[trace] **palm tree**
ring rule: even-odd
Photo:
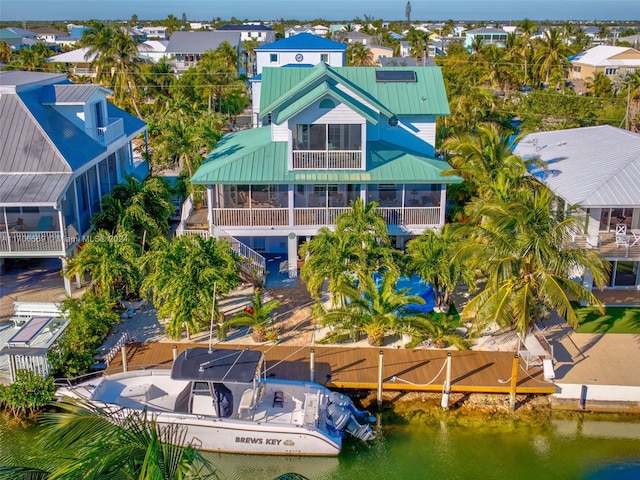
[[[8,43],[4,41],[0,41],[0,62],[8,63],[10,61],[11,57],[11,49]]]
[[[252,76],[256,74],[255,65],[256,60],[256,56],[255,49],[261,44],[255,39],[251,38],[242,42],[242,46],[246,54],[246,59],[245,68],[248,75]]]
[[[58,411],[43,414],[42,435],[39,439],[38,457],[33,459],[34,466],[4,469],[2,478],[55,478],[60,480],[106,478],[150,480],[181,480],[218,478],[212,464],[187,440],[185,428],[177,423],[160,427],[148,412],[116,412],[108,411],[79,400],[65,400],[57,402]]]
[[[564,84],[565,71],[568,67],[570,63],[567,57],[571,55],[571,50],[564,40],[561,30],[556,28],[544,31],[542,38],[538,40],[535,50],[534,59],[534,64],[540,77],[544,79],[544,83],[548,85],[551,79],[558,82]]]
[[[97,71],[97,80],[102,81],[108,81],[108,85],[114,90],[114,99],[122,105],[130,102],[139,118],[143,118],[136,101],[140,94],[138,86],[143,84],[137,47],[134,39],[118,27],[110,26],[100,22],[95,22],[90,29],[84,33],[81,44],[88,47],[86,58],[95,58],[92,63]]]
[[[493,195],[498,188],[503,192],[519,182],[527,180],[523,176],[526,172],[526,166],[519,157],[513,154],[512,148],[518,140],[508,137],[498,125],[490,123],[479,125],[475,135],[469,134],[451,137],[445,141],[443,147],[448,153],[448,160],[453,169],[443,172],[443,175],[458,175],[471,184],[480,197],[484,198]]]
[[[598,299],[580,283],[569,278],[572,273],[590,271],[596,285],[604,286],[607,279],[607,264],[596,250],[571,246],[570,232],[582,229],[582,220],[577,216],[560,217],[553,214],[554,196],[548,188],[539,184],[533,184],[526,188],[522,188],[512,193],[508,199],[496,198],[477,198],[472,201],[469,209],[472,213],[471,223],[462,228],[464,240],[457,254],[457,260],[481,271],[486,277],[485,288],[466,305],[462,315],[463,319],[474,322],[478,330],[493,321],[502,327],[513,327],[523,336],[532,322],[534,308],[541,304],[555,311],[573,327],[579,322],[570,301],[577,300],[586,300],[593,305],[600,306]]]
[[[159,318],[168,319],[165,329],[169,337],[179,339],[182,331],[186,329],[188,335],[209,325],[214,302],[213,294],[225,295],[239,284],[239,260],[227,242],[213,238],[205,239],[198,236],[186,236],[174,237],[170,242],[166,237],[158,236],[152,240],[150,250],[142,256],[142,268],[145,275],[141,290],[143,295],[152,299],[158,311]]]
[[[201,114],[194,120],[176,112],[170,114],[166,112],[158,127],[158,135],[153,139],[152,160],[155,167],[172,167],[177,166],[188,171],[190,179],[203,161],[202,151],[207,152],[214,147],[221,135],[222,120],[218,114]]]
[[[230,327],[239,327],[244,326],[251,327],[253,331],[252,336],[253,340],[257,342],[264,342],[266,339],[266,330],[273,316],[273,310],[280,306],[280,302],[275,299],[271,299],[264,303],[262,298],[261,291],[256,288],[251,305],[236,314],[229,320],[225,322],[220,328],[220,340],[226,339],[226,333]]]
[[[140,183],[135,177],[128,176],[125,180],[102,198],[102,209],[92,217],[92,222],[96,229],[104,229],[115,233],[118,228],[131,232],[136,242],[141,240],[146,234],[150,240],[153,236],[161,234],[166,235],[169,229],[168,219],[174,211],[170,186],[163,177],[151,176]]]
[[[430,34],[427,32],[420,30],[412,29],[406,37],[406,38],[409,43],[411,56],[415,58],[417,63],[418,62],[422,61],[423,66],[426,65],[426,59],[428,56],[428,45]]]
[[[354,42],[348,44],[346,53],[347,63],[348,66],[370,66],[374,65],[373,53],[363,44],[358,42]]]
[[[137,291],[141,280],[140,272],[137,266],[137,260],[140,255],[140,246],[132,240],[130,233],[116,228],[115,235],[105,230],[100,230],[86,238],[82,244],[77,255],[69,261],[66,272],[63,273],[68,279],[78,275],[83,276],[88,271],[91,277],[90,287],[99,296],[113,297],[117,290],[121,288],[125,292]]]
[[[455,288],[459,280],[463,279],[471,289],[474,283],[473,271],[463,263],[458,263],[455,256],[458,240],[449,226],[445,225],[440,232],[425,231],[423,235],[416,237],[407,243],[407,251],[410,259],[409,263],[411,271],[417,273],[424,281],[433,285],[433,292],[436,307],[435,311],[448,311],[450,301],[449,297]]]
[[[366,204],[359,199],[351,202],[349,211],[338,216],[336,220],[336,231],[323,227],[315,238],[301,246],[300,257],[306,259],[301,271],[301,276],[306,283],[309,291],[313,298],[319,299],[321,289],[325,280],[329,280],[328,290],[332,295],[333,305],[344,305],[344,296],[340,293],[344,286],[355,286],[355,279],[363,282],[375,272],[382,270],[390,270],[397,271],[395,264],[385,221],[377,210],[378,203],[372,202]]]
[[[379,286],[372,276],[366,278],[358,288],[348,285],[341,287],[340,293],[349,300],[343,305],[326,311],[321,308],[316,308],[315,315],[326,325],[332,325],[356,337],[361,332],[367,334],[368,343],[373,346],[381,346],[386,333],[391,331],[396,332],[410,331],[417,328],[427,330],[432,327],[428,315],[414,311],[407,306],[426,303],[421,297],[408,295],[409,289],[396,290],[398,275],[394,272],[385,272],[382,276]]]

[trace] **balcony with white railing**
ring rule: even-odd
[[[362,169],[362,152],[358,150],[293,150],[293,170],[335,170]]]
[[[97,138],[100,143],[104,146],[106,146],[124,135],[124,124],[122,118],[109,118],[109,124],[105,126],[99,127],[97,129]]]
[[[77,239],[70,237],[65,237],[64,242],[60,231],[20,231],[12,232],[0,231],[0,257],[3,254],[9,254],[9,256],[23,256],[27,255],[44,256],[53,254],[64,255],[67,248],[71,246]]]

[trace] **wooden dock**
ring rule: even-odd
[[[448,350],[369,348],[349,348],[334,346],[293,347],[293,346],[252,346],[249,348],[264,351],[267,365],[267,375],[292,380],[310,380],[310,348],[314,349],[315,381],[331,388],[376,390],[378,385],[378,373],[381,350],[383,354],[383,390],[435,392],[442,391],[446,373],[445,366]],[[495,351],[452,351],[451,391],[463,393],[509,393],[514,353]],[[173,343],[132,343],[127,345],[127,363],[129,371],[145,368],[170,368],[173,360]],[[557,392],[554,384],[544,380],[541,367],[531,367],[526,371],[524,362],[520,358],[516,394],[551,394]],[[122,372],[122,355],[117,355],[107,369],[107,373]],[[177,344],[177,354],[190,347],[207,347],[201,344]],[[213,348],[244,348],[243,346],[215,344]]]

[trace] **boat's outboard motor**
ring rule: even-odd
[[[368,421],[373,422],[377,419],[366,411],[359,411],[348,396],[335,392],[330,392],[327,410],[328,424],[338,431],[344,431],[361,440],[365,441],[372,440],[375,436],[375,434],[370,426],[366,422]]]

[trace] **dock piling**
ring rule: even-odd
[[[513,412],[516,408],[516,391],[518,371],[519,360],[519,356],[516,352],[513,359],[510,388],[510,398],[509,400],[510,404],[510,408]]]

